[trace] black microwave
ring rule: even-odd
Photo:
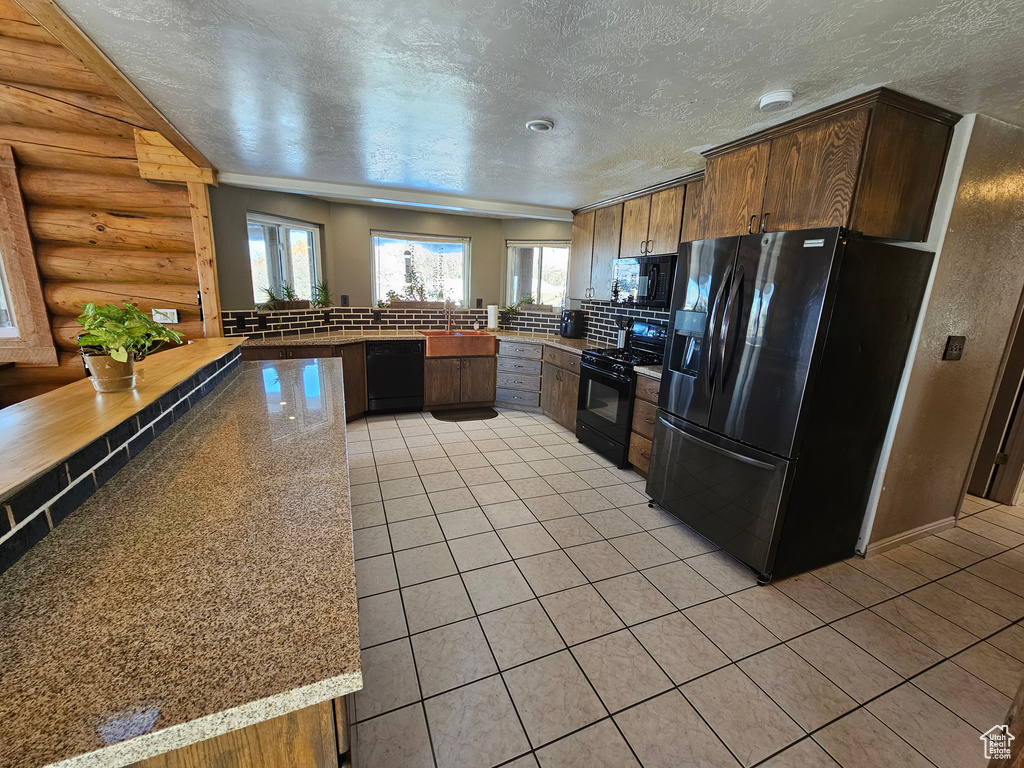
[[[613,271],[612,302],[617,304],[666,309],[670,306],[672,285],[676,258],[674,254],[668,254],[615,259]]]

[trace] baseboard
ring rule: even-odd
[[[938,521],[921,526],[899,534],[894,535],[868,545],[864,556],[868,558],[911,542],[949,529],[955,526],[956,518],[952,516]]]

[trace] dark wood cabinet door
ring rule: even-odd
[[[657,192],[652,195],[648,235],[650,246],[648,253],[653,254],[676,253],[681,240],[680,236],[687,186],[679,186]]]
[[[585,298],[590,285],[590,281],[594,236],[595,211],[588,211],[573,216],[572,235],[567,292],[568,298],[581,299]]]
[[[623,205],[622,223],[618,254],[620,258],[641,256],[646,254],[648,250],[649,224],[652,212],[652,195],[645,195],[640,197],[627,200]]]
[[[424,406],[446,405],[461,403],[461,358],[424,358]]]
[[[771,141],[764,141],[749,147],[742,148],[707,160],[703,190],[703,200],[701,224],[698,240],[759,232],[758,225],[761,216],[771,148]]]
[[[700,239],[703,198],[703,190],[704,184],[703,179],[686,184],[680,242],[688,242]]]
[[[623,213],[623,203],[596,210],[593,251],[590,283],[594,299],[605,301],[611,300],[612,277],[614,260],[618,257]]]
[[[845,226],[849,220],[871,109],[864,107],[777,137],[772,141],[770,165],[765,191],[762,222],[764,231],[780,231],[832,226]]]
[[[365,347],[363,343],[338,347],[342,358],[346,420],[350,421],[360,416],[365,412],[367,405]]]
[[[560,416],[558,422],[575,433],[579,394],[580,376],[562,369],[558,391],[558,412]]]
[[[250,347],[242,346],[242,357],[243,361],[257,361],[287,359],[288,348],[282,347],[254,346]]]
[[[559,422],[557,411],[559,376],[559,369],[551,363],[545,362],[542,369],[541,398],[541,408],[544,413]]]
[[[338,355],[337,348],[332,345],[298,345],[287,347],[287,358],[292,359],[310,359],[330,357],[334,357]]]
[[[461,402],[468,403],[493,402],[495,399],[497,366],[495,357],[468,357],[461,359]]]

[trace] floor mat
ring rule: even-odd
[[[441,411],[432,411],[430,415],[436,420],[449,422],[459,422],[491,419],[497,417],[498,413],[494,408],[488,407],[475,408]]]

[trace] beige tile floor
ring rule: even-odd
[[[492,420],[448,424],[425,414],[372,417],[348,427],[365,689],[355,697],[353,735],[359,768],[468,768],[498,766],[557,768],[731,766],[872,768],[888,765],[960,768],[985,765],[978,733],[1002,721],[1024,669],[1024,511],[968,497],[959,526],[868,560],[856,558],[762,588],[750,573],[668,514],[647,506],[643,480],[631,471],[620,471],[579,444],[574,435],[543,416],[504,411]]]

